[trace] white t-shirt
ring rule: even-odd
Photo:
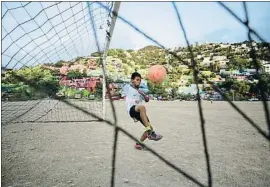
[[[140,94],[139,94],[138,90],[129,85],[127,85],[123,88],[123,92],[122,94],[126,96],[126,99],[127,111],[129,114],[130,108],[134,105],[142,105],[143,103],[144,97]]]

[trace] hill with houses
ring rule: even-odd
[[[264,43],[246,42],[232,44],[224,43],[214,43],[196,44],[192,46],[193,56],[197,63],[197,66],[201,73],[199,76],[199,84],[202,94],[206,89],[211,87],[206,80],[207,79],[213,83],[223,86],[228,92],[232,90],[234,85],[236,92],[243,95],[244,92],[255,92],[255,90],[251,91],[259,81],[256,75],[257,69],[260,74],[266,75],[270,75],[270,55],[268,43]],[[149,67],[158,64],[164,65],[167,70],[167,80],[161,85],[152,85],[149,81],[145,83],[145,89],[151,92],[155,92],[165,96],[165,93],[187,94],[194,95],[196,92],[193,79],[193,71],[191,68],[191,55],[186,47],[178,47],[167,49],[163,49],[156,46],[147,46],[141,49],[137,50],[109,49],[106,61],[106,68],[113,90],[119,90],[119,84],[129,81],[131,75],[134,71],[138,71],[145,78]],[[99,53],[93,53],[87,57],[79,57],[71,61],[60,61],[54,64],[45,64],[41,67],[54,71],[54,76],[59,79],[61,85],[72,86],[76,88],[88,89],[89,93],[96,90],[98,83],[102,81],[102,67]],[[259,63],[257,68],[254,62],[254,58]],[[227,82],[232,82],[231,86],[228,86]],[[172,54],[178,55],[176,57]]]

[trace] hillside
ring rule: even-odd
[[[145,77],[148,68],[153,65],[158,64],[164,65],[168,71],[168,80],[172,85],[175,84],[180,80],[182,76],[191,76],[193,71],[186,65],[191,65],[191,56],[186,46],[172,49],[168,49],[185,61],[180,63],[179,60],[166,52],[164,49],[154,46],[147,46],[139,50],[133,50],[111,49],[108,51],[107,66],[108,71],[111,76],[124,77],[128,77],[132,72],[136,71],[140,72]],[[251,42],[244,42],[240,43],[231,44],[213,43],[192,46],[193,53],[198,65],[200,71],[210,71],[217,74],[221,69],[230,70],[240,70],[255,68],[251,56],[251,47],[253,47],[256,53],[256,59],[262,64],[270,61],[270,54],[266,44]]]
[[[224,91],[232,98],[245,99],[255,96],[261,97],[258,82],[261,78],[261,85],[265,90],[266,94],[270,96],[270,59],[269,50],[267,44],[251,42],[243,42],[234,44],[212,43],[192,46],[193,56],[197,63],[199,69],[203,76],[199,75],[198,79],[201,93],[203,98],[205,93],[213,95],[211,86],[205,81],[205,77]],[[130,80],[130,76],[134,71],[138,71],[145,79],[149,67],[157,64],[164,65],[167,69],[167,79],[160,85],[154,85],[148,82],[148,87],[151,93],[162,95],[170,93],[173,98],[179,93],[194,95],[197,91],[193,78],[193,72],[190,67],[191,63],[191,55],[186,47],[181,47],[165,50],[155,46],[147,46],[141,49],[137,50],[109,49],[106,61],[106,67],[110,82],[124,82]],[[77,79],[76,81],[83,81],[89,79],[88,91],[86,95],[100,89],[91,82],[98,81],[102,74],[102,68],[100,54],[96,52],[87,57],[80,57],[68,62],[62,61],[52,64],[52,63],[30,68],[25,68],[7,73],[2,83],[16,85],[21,83],[12,75],[14,73],[30,81],[35,82],[37,87],[43,90],[49,85],[50,89],[45,90],[51,95],[59,89],[59,80],[65,79],[67,81]],[[256,59],[259,64],[258,70],[261,74],[260,79],[256,73],[256,68],[252,59],[252,47],[256,55]],[[22,85],[27,97],[31,95],[32,88]],[[78,93],[78,89],[73,89],[74,93]],[[81,88],[78,82],[77,88]],[[49,69],[53,71],[46,71]]]

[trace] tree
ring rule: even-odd
[[[149,94],[153,94],[162,95],[164,92],[165,94],[165,88],[162,83],[156,84],[155,84],[150,81],[148,81],[148,84]]]
[[[86,71],[82,73],[77,69],[75,70],[69,71],[67,74],[68,78],[72,79],[79,78],[77,79],[84,77],[86,77],[87,76]]]
[[[107,56],[116,56],[117,54],[117,52],[113,49],[109,49],[108,52]]]
[[[25,98],[26,96],[30,98],[38,96],[38,95],[42,97],[45,96],[54,96],[57,91],[59,90],[60,86],[58,81],[54,79],[53,73],[51,70],[45,69],[40,66],[35,66],[37,67],[25,68],[19,70],[15,70],[8,72],[7,73],[4,82],[8,84],[15,84],[17,85],[15,91],[22,91],[23,94],[17,94],[18,97]]]
[[[102,62],[101,58],[97,58],[96,60],[95,58],[96,65],[99,66],[103,63]]]
[[[228,78],[226,81],[219,85],[217,86],[220,88],[224,88],[229,95],[228,96],[232,97],[233,94],[235,96],[235,100],[245,100],[247,95],[250,91],[251,85],[249,82],[245,81],[238,81],[233,79]]]
[[[177,88],[172,88],[172,90],[170,91],[170,95],[174,100],[177,96]]]
[[[252,92],[259,96],[262,100],[263,99],[262,96],[263,98],[262,91],[267,99],[270,95],[270,78],[269,74],[263,73],[264,74],[256,75],[255,74],[255,78],[256,78],[260,81],[257,84],[252,86]]]
[[[195,83],[193,77],[192,79],[188,79],[189,86],[190,85]]]
[[[231,68],[234,69],[240,69],[238,70],[242,71],[247,68],[250,68],[251,66],[248,60],[246,59],[244,59],[240,57],[234,57],[230,59],[230,62],[228,68],[231,69]]]
[[[122,63],[125,64],[127,64],[127,59],[125,57],[123,60],[122,58]]]
[[[82,92],[82,96],[85,98],[89,98],[90,92],[86,89],[85,88]]]
[[[95,52],[90,55],[93,57],[101,57],[103,53],[101,52],[102,53],[96,52]]]
[[[97,85],[95,93],[95,97],[99,99],[103,98],[102,97],[102,83],[101,83],[97,84]]]
[[[38,86],[38,88],[37,86],[39,92],[44,93],[50,97],[54,97],[55,95],[59,90],[60,89],[59,82],[55,80],[41,80],[37,82]]]
[[[65,61],[61,60],[57,62],[54,64],[56,67],[62,67],[64,63],[67,63]]]
[[[216,74],[212,72],[210,76],[211,78],[215,78],[216,76]]]

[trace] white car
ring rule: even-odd
[[[248,99],[248,101],[259,101],[259,99],[257,98],[252,98]]]

